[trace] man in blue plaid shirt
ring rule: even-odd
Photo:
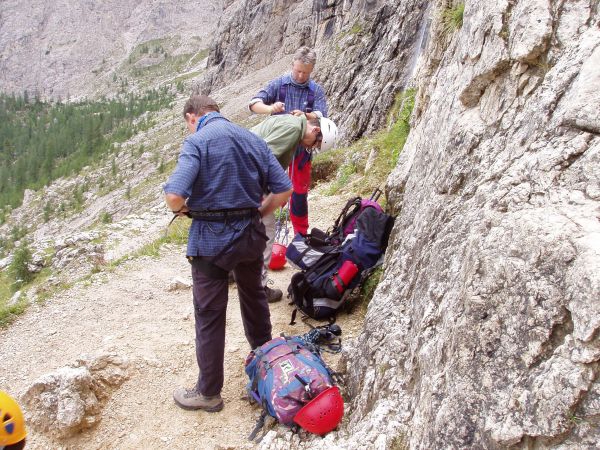
[[[307,47],[302,47],[296,51],[293,60],[291,73],[284,75],[273,80],[250,101],[249,107],[252,112],[259,114],[275,114],[290,113],[296,115],[305,115],[307,119],[319,119],[328,115],[327,105],[323,88],[309,77],[316,62],[316,56],[315,51]],[[307,195],[311,177],[311,163],[312,153],[300,145],[296,150],[289,172],[293,187],[293,192],[290,203],[290,217],[295,233],[307,234],[308,229],[308,212]]]
[[[200,409],[211,412],[221,411],[224,403],[220,395],[224,380],[223,366],[224,362],[226,311],[228,296],[228,272],[233,271],[238,287],[240,306],[245,333],[251,348],[256,348],[271,339],[270,312],[261,279],[264,251],[267,239],[261,217],[271,213],[291,196],[291,184],[285,172],[263,140],[249,131],[230,122],[220,114],[216,102],[207,96],[194,95],[190,98],[184,108],[184,117],[188,128],[192,135],[185,140],[175,170],[164,187],[167,206],[176,214],[192,217],[187,246],[187,254],[192,270],[196,336],[196,354],[199,370],[198,382],[192,389],[178,388],[173,394],[175,403],[185,409]],[[271,192],[263,201],[263,192]]]

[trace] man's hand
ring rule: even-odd
[[[179,216],[185,216],[189,209],[186,203],[186,199],[176,194],[171,193],[167,193],[165,197],[166,203],[173,213]]]
[[[186,216],[189,211],[189,209],[187,205],[183,205],[181,208],[175,211],[172,211],[174,214],[181,217],[182,216]]]
[[[260,216],[263,217],[274,212],[278,208],[287,202],[293,191],[291,188],[289,190],[278,194],[269,193],[263,200],[261,205],[258,209]]]
[[[275,102],[274,104],[270,105],[270,110],[271,114],[275,114],[280,113],[285,111],[285,104],[282,102]]]
[[[304,115],[307,119],[308,120],[312,119],[316,119],[319,117],[314,113],[306,113],[300,110],[293,110],[291,113],[292,115],[297,116],[302,116]]]
[[[250,106],[251,111],[257,114],[275,114],[280,113],[285,111],[285,104],[282,102],[275,102],[274,104],[268,105],[265,104],[260,100]]]

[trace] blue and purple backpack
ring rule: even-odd
[[[249,378],[247,390],[251,399],[263,407],[263,412],[273,417],[280,423],[292,426],[295,414],[315,396],[334,385],[332,374],[316,350],[310,348],[300,336],[290,337],[282,336],[271,340],[250,352],[245,363],[245,371]],[[254,435],[259,430],[255,429]]]

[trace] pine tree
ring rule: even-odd
[[[15,251],[12,262],[9,267],[9,273],[15,280],[18,285],[30,282],[33,278],[34,274],[29,271],[28,266],[32,260],[32,255],[27,243],[24,239],[19,247]]]

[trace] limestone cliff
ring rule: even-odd
[[[208,87],[232,81],[237,75],[290,53],[300,44],[315,46],[320,56],[315,77],[326,87],[333,116],[340,124],[347,139],[354,138],[379,126],[396,93],[410,81],[419,88],[412,129],[400,161],[387,183],[389,205],[398,215],[382,281],[369,308],[362,336],[348,355],[348,387],[351,398],[348,421],[337,434],[308,444],[313,448],[596,448],[600,438],[600,159],[600,32],[596,0],[466,1],[462,26],[443,26],[441,16],[449,1],[425,2],[416,0],[307,2],[249,0],[232,4],[209,56],[215,75],[206,82]],[[264,448],[286,446],[285,437],[265,441]],[[418,69],[409,81],[415,63]]]
[[[373,396],[379,387],[388,386],[386,396],[403,415],[398,421],[412,448],[595,448],[600,439],[600,412],[598,374],[600,366],[600,76],[600,35],[597,1],[466,2],[463,27],[444,41],[435,29],[418,77],[420,97],[409,140],[399,164],[388,180],[389,197],[399,216],[385,278],[368,315],[361,347],[371,369],[354,376],[357,406]],[[352,419],[356,424],[365,415],[361,411]]]

